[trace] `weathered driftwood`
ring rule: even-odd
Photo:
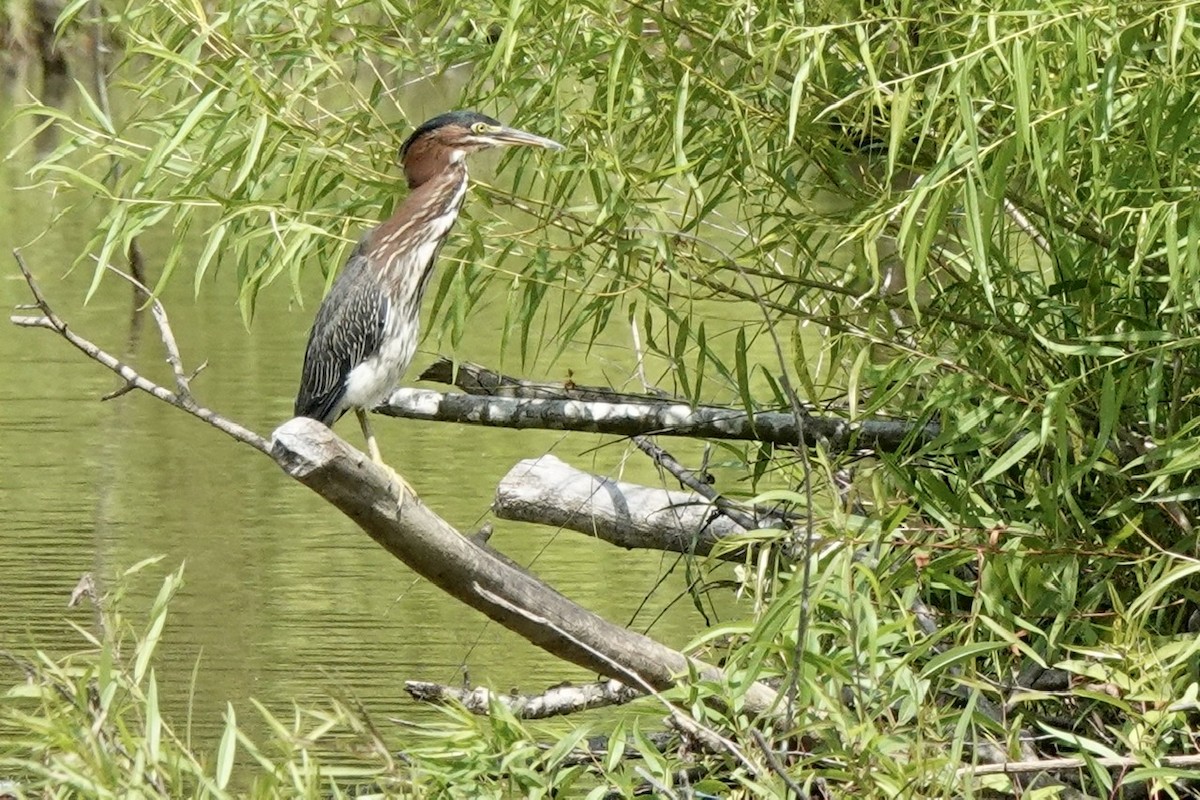
[[[524,719],[538,719],[574,713],[595,708],[624,704],[644,695],[643,692],[611,679],[580,685],[563,685],[552,687],[538,695],[506,694],[492,691],[485,687],[470,689],[420,681],[405,681],[405,689],[413,699],[425,702],[439,702],[456,701],[473,714],[489,715],[492,701],[501,704],[517,717]]]
[[[285,423],[274,432],[272,454],[285,471],[345,513],[381,546],[443,590],[554,655],[636,687],[664,691],[689,670],[718,681],[720,670],[690,658],[645,636],[609,622],[584,609],[490,549],[461,534],[391,479],[387,472],[315,420],[296,418]],[[744,694],[745,709],[752,714],[765,714],[775,706],[776,693],[766,685],[754,684]]]
[[[551,455],[519,461],[498,484],[492,512],[501,519],[535,523],[574,530],[627,549],[644,548],[684,553],[708,554],[721,539],[745,532],[745,528],[719,513],[712,502],[694,493],[668,490],[619,481],[579,470]]]

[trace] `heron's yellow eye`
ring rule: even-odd
[[[487,123],[481,122],[477,122],[472,125],[471,129],[474,133],[482,135],[488,133],[490,127]]]

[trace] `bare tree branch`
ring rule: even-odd
[[[1004,761],[996,763],[966,766],[958,769],[956,773],[957,777],[968,777],[999,774],[1022,774],[1083,769],[1095,764],[1110,769],[1127,769],[1143,767],[1161,767],[1183,769],[1200,767],[1200,754],[1165,756],[1149,760],[1129,756],[1113,757],[1096,757],[1088,759],[1071,757],[1041,759],[1022,761]]]
[[[296,418],[275,430],[273,456],[288,473],[348,515],[380,545],[444,591],[560,658],[628,683],[665,690],[690,669],[718,681],[720,672],[642,635],[609,622],[579,606],[497,554],[458,532],[411,494],[396,499],[396,486],[387,472],[315,420]],[[775,691],[755,684],[744,695],[746,709],[753,714],[764,714],[774,705]]]
[[[692,407],[683,403],[637,403],[534,399],[446,394],[426,389],[400,388],[375,412],[394,417],[508,428],[564,430],[628,436],[657,434],[718,439],[758,441],[794,447],[800,438],[792,413],[760,412],[750,415],[741,410],[710,406]],[[810,446],[820,443],[832,452],[860,449],[895,451],[933,441],[941,429],[933,423],[919,427],[907,422],[883,420],[850,421],[832,416],[808,416],[804,422],[804,435]]]
[[[63,320],[57,316],[49,305],[19,252],[14,249],[13,254],[35,300],[37,308],[42,312],[42,316],[11,316],[9,321],[20,327],[44,328],[55,331],[83,353],[119,375],[126,383],[163,401],[175,406],[221,430],[236,440],[249,445],[264,453],[270,453],[270,444],[264,437],[213,411],[197,404],[189,397],[176,394],[143,377],[136,371],[96,345],[71,331]],[[169,330],[164,334],[164,339],[170,335]],[[160,319],[156,313],[156,322]]]
[[[722,514],[745,530],[750,530],[770,525],[761,525],[751,516],[723,497],[706,481],[696,477],[694,471],[687,469],[670,455],[667,451],[643,436],[634,436],[633,443],[647,455],[660,467],[666,470],[683,485],[708,500]]]
[[[163,305],[138,278],[108,264],[107,268],[134,286],[136,290],[140,290],[150,301],[152,312],[160,332],[161,338],[167,354],[167,360],[171,367],[175,376],[177,396],[191,401],[189,378],[184,369],[181,354]],[[131,254],[134,250],[135,244],[131,244]]]
[[[468,689],[421,681],[405,681],[405,689],[415,700],[434,703],[454,700],[475,715],[489,715],[492,702],[501,704],[517,717],[524,719],[540,719],[602,707],[625,704],[645,694],[612,679],[581,685],[564,685],[552,687],[538,695],[504,694],[494,692],[485,687]]]
[[[797,785],[786,769],[776,756],[770,744],[759,730],[751,728],[749,732],[762,751],[770,769],[781,778],[797,800],[803,800],[808,797],[801,787]]]
[[[419,379],[454,385],[468,394],[524,400],[582,401],[595,404],[594,416],[607,416],[607,404],[618,406],[622,415],[642,418],[645,423],[640,427],[593,431],[620,435],[657,434],[758,441],[794,446],[799,440],[799,426],[814,428],[804,434],[811,445],[820,438],[830,450],[846,450],[854,441],[854,446],[890,451],[931,441],[941,430],[937,424],[920,425],[898,420],[865,420],[855,424],[833,416],[811,416],[814,406],[797,403],[790,413],[762,411],[749,415],[743,410],[717,406],[692,406],[678,398],[662,393],[624,393],[605,387],[530,381],[500,373],[477,364],[440,358],[419,375]],[[508,425],[498,422],[461,420],[478,424],[512,427],[548,427],[565,430],[594,430],[566,425]],[[659,418],[653,411],[639,410],[647,406],[661,409]],[[572,406],[575,414],[584,414],[587,410]],[[796,418],[801,411],[805,415],[803,421]],[[522,406],[527,409],[543,408],[539,406]],[[486,403],[476,408],[490,409]],[[379,412],[390,414],[386,407]],[[392,413],[394,417],[409,413]]]
[[[519,461],[499,482],[493,504],[493,513],[501,519],[530,522],[578,531],[626,549],[646,548],[674,552],[707,555],[723,539],[747,532],[745,527],[718,513],[711,501],[697,494],[673,491],[624,482],[576,469],[551,454],[538,458]]]

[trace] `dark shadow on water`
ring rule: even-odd
[[[44,105],[63,110],[71,83],[70,76],[66,72],[59,73],[42,72],[42,90],[39,98]],[[48,117],[41,117],[39,123],[40,127],[35,136],[34,143],[35,152],[39,160],[46,157],[59,145],[61,134],[60,127]]]

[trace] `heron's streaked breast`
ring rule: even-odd
[[[417,315],[438,254],[457,218],[466,195],[467,183],[465,169],[460,178],[439,193],[438,202],[414,215],[410,220],[388,232],[375,246],[382,257],[381,273],[392,300],[391,314]]]
[[[383,228],[372,245],[370,256],[389,298],[382,347],[349,372],[346,381],[346,401],[350,406],[372,408],[383,402],[399,382],[414,356],[419,338],[419,310],[438,254],[457,218],[465,197],[467,186],[466,172],[464,167],[454,173],[449,180],[433,187],[432,196],[407,219],[396,225]]]

